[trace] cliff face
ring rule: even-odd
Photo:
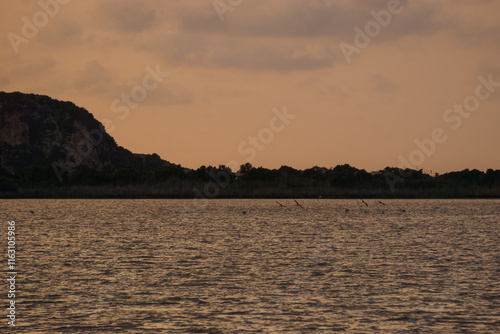
[[[110,166],[116,168],[130,166],[147,169],[171,165],[162,159],[156,154],[144,155],[135,154],[117,145],[114,139],[106,133],[102,124],[93,117],[88,111],[69,102],[58,101],[46,96],[30,94],[0,92],[0,166],[14,174],[18,172],[34,166],[53,167],[68,169],[79,166],[85,166],[98,170]]]

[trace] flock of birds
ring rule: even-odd
[[[294,200],[295,204],[302,209],[305,210],[304,206],[302,206],[295,198]],[[376,204],[384,206],[387,206],[387,204],[379,200]],[[369,204],[365,201],[362,199],[359,200],[367,207],[369,207]],[[276,203],[281,207],[285,207],[287,206],[283,204],[276,200]],[[402,213],[406,213],[406,210],[404,209],[400,209],[398,210]],[[346,213],[350,212],[350,209],[347,209],[346,207],[345,211]],[[385,210],[380,210],[380,213],[384,214],[385,212]],[[364,210],[364,213],[368,213],[369,212],[368,210]],[[245,214],[248,212],[246,211],[242,211],[243,214]],[[319,201],[321,198],[321,196],[319,196],[317,200]]]
[[[294,201],[297,204],[295,205],[299,207],[304,210],[306,210],[305,209],[295,198]],[[362,199],[360,199],[363,204],[367,207],[370,205]],[[381,201],[378,201],[377,205],[378,204],[385,206],[387,206],[387,204]],[[276,200],[276,203],[280,205],[280,207],[285,207],[287,206],[283,204]],[[398,210],[403,213],[406,213],[406,211],[407,210],[403,209]],[[246,214],[248,212],[244,210],[243,209],[242,214]],[[345,209],[345,212],[347,213],[351,210],[349,209]],[[32,210],[28,210],[32,214],[36,213]],[[385,210],[381,210],[381,213],[384,214],[385,212]],[[368,211],[364,209],[364,213],[368,213]],[[318,199],[318,202],[320,198],[321,200],[321,195]]]

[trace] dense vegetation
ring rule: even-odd
[[[164,166],[152,169],[128,166],[121,168],[107,167],[100,170],[90,168],[86,166],[77,166],[64,175],[62,182],[59,181],[52,167],[40,165],[31,166],[14,175],[0,167],[0,194],[4,197],[168,197],[172,198],[261,197],[276,198],[289,197],[323,198],[348,197],[381,198],[396,197],[413,198],[478,197],[500,197],[500,170],[489,170],[485,172],[474,170],[467,170],[432,176],[420,170],[402,170],[395,168],[387,168],[381,171],[371,173],[346,165],[340,165],[333,168],[314,167],[306,170],[298,170],[284,165],[280,169],[255,168],[249,164],[244,164],[236,173],[224,166],[203,166],[195,170],[189,170],[176,165]]]

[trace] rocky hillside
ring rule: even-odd
[[[121,168],[129,166],[140,169],[150,169],[170,165],[170,163],[161,159],[157,154],[143,155],[135,154],[118,145],[112,137],[106,133],[101,123],[94,118],[92,114],[70,102],[62,102],[46,96],[15,92],[11,93],[0,92],[0,165],[4,171],[15,175],[37,166],[43,170],[48,168],[54,171],[60,176],[76,167],[88,167],[94,170],[101,170],[105,168]]]

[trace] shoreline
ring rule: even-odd
[[[61,188],[40,188],[22,189],[17,192],[6,192],[0,193],[0,199],[500,199],[500,189],[490,189],[464,190],[454,192],[449,190],[429,189],[403,189],[392,192],[388,190],[376,189],[371,190],[341,189],[260,189],[221,189],[216,196],[201,193],[198,188],[188,189],[159,189],[153,190],[149,187],[118,187],[114,188],[104,187],[65,187]]]

